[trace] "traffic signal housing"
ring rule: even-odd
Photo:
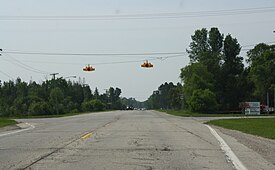
[[[153,66],[153,64],[149,62],[148,61],[147,59],[142,65],[141,63],[141,67],[146,68],[152,68]]]
[[[93,67],[89,65],[85,67],[84,66],[83,71],[95,71],[95,67],[94,69]]]

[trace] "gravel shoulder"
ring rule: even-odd
[[[22,129],[20,127],[15,124],[14,125],[10,125],[2,127],[0,127],[0,133],[4,132],[9,131],[20,129]]]
[[[215,128],[219,130],[221,132],[234,138],[239,142],[244,145],[256,152],[260,155],[266,160],[274,165],[275,165],[275,140],[273,140],[261,137],[248,134],[239,131],[227,129],[220,127],[215,126]]]

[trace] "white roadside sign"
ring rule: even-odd
[[[260,102],[246,102],[248,105],[249,106],[245,108],[245,114],[260,114]]]

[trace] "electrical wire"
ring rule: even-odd
[[[111,20],[132,19],[159,19],[180,18],[201,17],[221,16],[232,15],[254,14],[259,13],[264,13],[275,12],[275,6],[270,6],[272,7],[249,8],[235,9],[226,10],[206,11],[189,12],[179,13],[158,13],[136,14],[130,14],[118,15],[120,14],[112,15],[98,15],[66,16],[0,16],[0,20],[78,20],[76,21],[83,20]]]
[[[142,62],[148,59],[144,59],[142,60],[135,60],[127,61],[111,62],[95,63],[92,65],[100,65],[115,64],[120,64],[133,63]],[[177,57],[185,57],[185,55],[171,55],[173,56],[159,57],[150,59],[150,61],[161,60],[163,60],[163,58],[167,59]]]
[[[271,45],[275,43],[275,41],[268,41],[270,42],[265,42],[263,43]],[[250,44],[242,46],[243,47],[249,47],[257,45],[258,44]]]
[[[100,62],[96,63],[90,62],[92,66],[99,65],[103,65],[116,64],[120,64],[133,63],[142,62],[149,59],[151,61],[156,60],[160,60],[162,61],[170,58],[181,57],[186,57],[186,55],[182,55],[184,54],[180,55],[174,55],[163,57],[157,57],[151,58],[149,57],[145,59],[141,60],[134,60],[120,61],[104,62]],[[30,63],[43,63],[56,64],[60,64],[64,65],[62,64],[71,65],[83,65],[87,64],[87,62],[83,63],[82,61],[82,63],[78,62],[60,62],[46,61],[42,61],[26,60],[22,60],[22,61]]]
[[[16,50],[12,51],[13,50],[9,51],[2,51],[3,54],[15,54],[32,55],[46,55],[63,56],[141,56],[148,55],[146,56],[163,55],[171,55],[186,54],[186,52],[160,52],[136,53],[65,53],[47,52],[34,52],[14,51]]]
[[[117,64],[121,64],[134,63],[141,62],[145,60],[132,60],[130,61],[125,61],[111,62],[104,62],[98,63],[94,63],[92,64],[96,66],[100,65],[104,65]]]
[[[4,60],[20,67],[25,69],[26,70],[40,74],[50,74],[50,72],[48,72],[41,70],[35,68],[25,64],[11,56],[12,55],[6,54],[4,55],[7,55],[7,58],[3,58],[3,60]]]
[[[154,58],[164,59],[167,55],[171,57],[170,55],[176,55],[174,56],[180,55],[184,55],[188,53],[185,51],[164,52],[152,52],[134,53],[75,53],[57,52],[46,52],[28,51],[12,50],[6,51],[4,50],[0,53],[4,54],[8,54],[25,55],[36,55],[55,56],[103,56],[122,57],[127,57],[138,56],[136,57],[143,56],[151,56],[147,58],[155,59]],[[247,47],[254,46],[257,44],[251,44],[247,45],[243,45],[242,47]],[[268,42],[264,42],[267,44],[274,44],[275,42],[275,41],[272,41]]]
[[[149,59],[149,60],[153,61],[154,60],[161,60],[161,61],[172,58],[179,57],[185,57],[189,54],[186,52],[181,51],[179,52],[161,52],[133,53],[62,53],[40,52],[30,52],[14,50],[6,51],[5,50],[0,53],[10,56],[8,57],[14,60],[7,61],[24,68],[27,70],[38,73],[43,74],[50,74],[50,72],[43,71],[32,67],[21,62],[10,55],[11,54],[26,55],[24,54],[33,55],[45,55],[49,56],[53,55],[64,56],[110,56],[114,57],[114,56],[119,57],[123,56],[126,57],[137,56],[135,57],[147,56],[151,56],[145,58],[147,59],[139,60],[115,61],[109,62],[90,63],[92,63],[92,65],[104,65],[115,64],[134,63],[141,62]],[[85,63],[79,63],[75,62],[71,63],[67,62],[60,62],[42,61],[38,61],[30,60],[32,61],[24,60],[25,62],[34,63],[45,63],[58,64],[79,65],[87,64],[87,62]],[[257,45],[255,44],[249,44],[251,45],[245,45],[241,47],[248,47]],[[247,51],[251,49],[246,48],[242,48],[241,51]],[[275,43],[274,41],[269,41],[271,42],[265,42],[266,44]]]
[[[13,79],[13,77],[12,77],[8,74],[0,70],[0,74],[1,73],[6,76],[10,78],[11,79]]]

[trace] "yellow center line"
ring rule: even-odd
[[[81,137],[82,139],[86,139],[88,137],[92,135],[92,132],[89,133]]]

